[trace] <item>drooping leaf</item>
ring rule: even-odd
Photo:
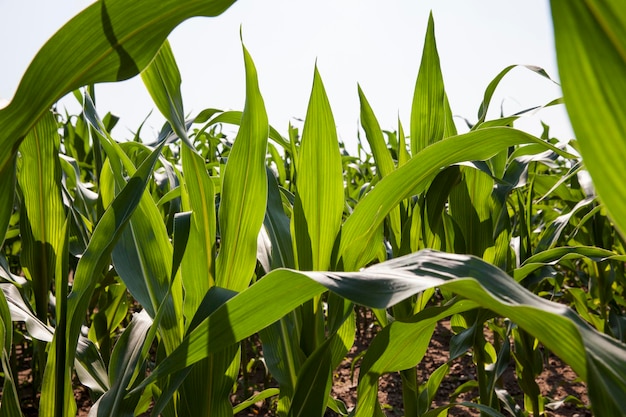
[[[343,225],[339,254],[343,259],[344,269],[350,271],[362,267],[369,259],[364,259],[363,254],[376,243],[380,225],[388,213],[404,199],[422,191],[440,170],[450,165],[467,161],[484,160],[488,159],[500,151],[514,145],[529,143],[535,143],[556,151],[561,152],[546,142],[518,130],[507,128],[489,128],[452,137],[429,146],[404,165],[400,167],[384,178],[360,201]]]
[[[387,308],[410,296],[435,286],[459,294],[475,303],[511,320],[534,337],[568,364],[585,382],[592,371],[591,379],[595,383],[592,407],[600,409],[614,409],[620,405],[621,397],[606,398],[602,392],[626,391],[626,345],[596,331],[566,306],[543,299],[526,290],[500,269],[472,256],[449,254],[431,251],[422,251],[366,268],[358,272],[301,272],[286,270],[272,271],[261,280],[229,300],[203,321],[183,341],[180,347],[158,366],[142,385],[191,365],[211,353],[252,334],[278,319],[306,300],[318,295],[326,288],[354,302],[377,308]],[[279,304],[269,302],[277,297],[284,301]],[[400,362],[397,367],[404,367],[406,363]],[[606,405],[595,401],[610,401]]]

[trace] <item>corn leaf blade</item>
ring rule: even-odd
[[[267,199],[267,183],[265,163],[269,126],[264,103],[259,90],[256,68],[246,48],[242,44],[246,73],[246,101],[240,128],[229,155],[222,177],[221,201],[219,211],[219,222],[221,234],[221,246],[216,262],[216,281],[219,286],[240,292],[249,285],[256,265],[257,239],[265,214],[261,208],[265,208]]]
[[[626,111],[623,103],[626,92],[626,12],[621,1],[606,0],[571,2],[555,0],[551,2],[557,58],[566,106],[572,125],[577,137],[584,163],[592,177],[596,191],[623,235],[626,230],[626,190],[623,180],[623,163],[626,158]]]

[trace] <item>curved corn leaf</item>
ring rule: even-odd
[[[169,33],[181,22],[193,16],[216,16],[225,11],[236,0],[141,0],[129,4],[124,0],[108,0],[94,3],[62,27],[39,51],[26,71],[10,104],[0,111],[0,147],[6,151],[0,154],[0,215],[0,235],[3,242],[13,206],[16,155],[18,147],[25,136],[54,103],[64,95],[82,86],[95,83],[127,79],[137,74],[148,65]]]
[[[233,414],[236,414],[242,411],[260,401],[262,401],[271,397],[279,394],[279,389],[275,388],[269,388],[264,390],[259,393],[254,395],[233,408]]]
[[[478,114],[478,121],[471,129],[486,127],[485,121],[490,103],[494,93],[501,80],[513,69],[518,67],[525,68],[538,74],[554,82],[544,69],[536,66],[528,65],[510,65],[505,68],[499,73],[494,78],[489,84],[485,91],[483,99],[479,107]],[[514,121],[517,117],[511,118],[497,119],[503,122],[494,121],[498,123],[506,123]],[[554,104],[559,104],[561,101],[554,101],[544,106],[547,107]],[[520,114],[525,112],[520,112]]]
[[[295,264],[290,229],[290,221],[283,208],[281,194],[276,177],[271,169],[267,168],[266,172],[268,181],[268,198],[265,216],[264,225],[271,242],[271,268],[274,269],[281,267],[294,268]]]
[[[205,129],[216,124],[221,123],[226,123],[235,125],[239,126],[242,121],[242,112],[233,110],[221,112],[222,111],[211,109],[207,110],[213,111],[218,114],[210,120],[204,128]],[[277,143],[287,150],[291,150],[291,145],[274,127],[270,126],[269,129],[269,138]],[[200,118],[200,115],[197,117]]]
[[[538,297],[522,287],[500,269],[472,256],[448,254],[426,250],[369,267],[358,272],[300,272],[288,270],[274,270],[261,280],[229,300],[199,324],[183,341],[180,347],[161,363],[139,388],[144,387],[154,380],[185,368],[214,352],[248,336],[272,323],[306,300],[320,294],[326,288],[354,302],[377,308],[387,308],[412,295],[433,287],[438,287],[459,294],[475,303],[515,322],[572,367],[583,380],[593,382],[589,392],[594,409],[614,410],[623,399],[619,396],[605,399],[604,392],[626,391],[626,345],[598,332],[567,307]],[[282,303],[272,303],[277,297]],[[396,367],[406,366],[405,362]]]
[[[132,417],[140,396],[125,398],[125,390],[136,372],[136,368],[141,361],[146,360],[142,356],[142,343],[145,339],[149,329],[153,321],[144,309],[140,312],[134,315],[132,321],[119,338],[113,350],[110,362],[109,373],[109,379],[112,383],[110,389],[96,401],[90,410],[89,416],[125,416]]]
[[[182,208],[186,211],[193,211],[189,240],[186,244],[189,250],[183,260],[181,267],[183,285],[185,289],[184,314],[189,323],[204,296],[211,286],[215,285],[214,270],[215,236],[216,232],[215,195],[213,184],[206,169],[204,161],[195,151],[187,136],[187,127],[185,122],[182,95],[180,90],[181,76],[169,43],[165,42],[154,60],[142,74],[143,81],[158,108],[170,123],[176,133],[187,146],[182,146],[181,152],[184,177],[180,179],[183,186],[181,192]]]
[[[373,111],[360,86],[358,86],[358,93],[360,101],[360,117],[362,126],[376,162],[377,173],[381,178],[392,172],[395,168],[391,155],[384,140],[383,133]]]
[[[46,342],[52,341],[54,330],[46,324],[39,320],[28,305],[24,300],[21,294],[15,285],[2,283],[0,284],[0,288],[8,304],[8,307],[13,321],[24,322],[29,335],[34,339]]]
[[[368,348],[361,364],[357,394],[358,399],[355,417],[370,416],[374,414],[374,410],[378,407],[377,399],[378,393],[378,379],[385,373],[399,371],[415,367],[422,359],[426,353],[435,328],[436,323],[446,317],[475,308],[477,304],[471,301],[464,300],[451,306],[427,309],[419,313],[406,322],[395,321],[381,330],[372,341]]]
[[[622,262],[626,262],[626,255],[618,255],[611,251],[602,248],[583,246],[578,246],[574,247],[560,247],[547,250],[538,253],[526,259],[522,265],[514,271],[514,277],[516,281],[520,282],[535,271],[545,266],[557,265],[563,261],[572,260],[583,258],[588,258],[596,262],[611,260]]]
[[[194,16],[217,16],[233,4],[235,0],[143,0],[130,3],[124,0],[105,0],[92,4],[62,27],[39,51],[26,71],[10,104],[0,111],[0,148],[8,150],[0,155],[0,172],[4,175],[22,139],[54,103],[64,95],[82,86],[102,82],[119,81],[135,76],[149,64],[170,32],[183,21]]]
[[[358,203],[353,212],[343,225],[339,250],[339,256],[343,258],[344,269],[350,271],[358,269],[371,260],[363,255],[368,253],[368,249],[378,243],[377,236],[381,224],[388,213],[404,199],[422,191],[440,170],[450,165],[467,161],[485,160],[510,146],[533,143],[538,144],[557,152],[562,152],[548,143],[526,133],[510,128],[499,127],[480,130],[452,137],[429,146],[405,164],[385,177]]]
[[[626,108],[623,101],[626,96],[626,9],[620,0],[590,0],[571,2],[564,0],[551,0],[558,66],[566,105],[584,163],[592,177],[595,188],[611,217],[623,235],[626,231],[626,186],[623,180],[623,165],[626,158]]]

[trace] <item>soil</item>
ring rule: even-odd
[[[567,400],[554,409],[546,409],[545,417],[583,417],[592,415],[588,408],[589,404],[585,385],[579,381],[575,373],[557,358],[551,355],[547,359],[543,371],[536,380],[543,396],[549,397],[556,406],[558,401]],[[349,410],[355,406],[359,363],[363,353],[378,330],[368,311],[358,309],[360,316],[355,343],[346,358],[334,373],[332,393],[333,397],[342,400]],[[418,380],[426,381],[432,373],[449,359],[448,347],[452,333],[449,322],[443,321],[438,324],[424,360],[417,367]],[[442,382],[431,406],[436,407],[449,404],[451,396],[459,386],[476,378],[474,365],[469,354],[451,361],[450,371]],[[34,392],[30,366],[31,359],[24,345],[16,345],[15,354],[18,366],[18,380],[23,413],[27,417],[37,417],[38,394]],[[401,380],[399,372],[381,376],[379,383],[379,401],[388,417],[403,416]],[[245,376],[240,377],[237,390],[231,398],[235,404],[266,388],[277,386],[276,382],[267,375],[261,361],[257,361]],[[523,408],[523,393],[518,385],[515,373],[514,363],[511,363],[501,381],[502,389],[506,390],[519,406]],[[76,382],[75,396],[78,406],[78,416],[87,416],[92,403],[88,390]],[[273,400],[264,400],[235,415],[240,417],[247,416],[272,416]],[[256,336],[243,343],[247,358],[253,358],[262,353],[261,344]],[[449,416],[480,416],[476,409],[459,406],[449,409]],[[457,401],[477,401],[478,393],[473,389],[458,395]],[[330,417],[339,415],[329,410],[325,416]],[[355,361],[354,372],[351,367]]]

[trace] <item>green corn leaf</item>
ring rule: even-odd
[[[330,392],[332,384],[332,356],[330,346],[332,338],[325,341],[303,364],[298,377],[288,417],[318,416],[322,417],[326,409],[326,400]]]
[[[294,268],[295,264],[290,229],[290,221],[283,209],[281,194],[276,178],[273,172],[269,168],[267,169],[268,187],[268,196],[267,207],[265,216],[264,225],[271,242],[272,254],[272,269],[280,267]]]
[[[63,26],[39,51],[26,71],[10,104],[0,111],[0,148],[8,150],[0,155],[0,171],[3,179],[9,172],[8,167],[22,139],[57,100],[66,94],[82,86],[102,82],[119,81],[135,76],[149,64],[170,32],[183,21],[194,16],[217,16],[233,4],[235,0],[143,0],[130,3],[124,0],[107,0],[94,3]]]
[[[617,262],[626,262],[626,255],[617,255],[613,252],[605,249],[595,247],[583,246],[577,246],[575,247],[559,247],[539,252],[526,259],[522,265],[514,271],[514,277],[516,281],[520,282],[537,270],[545,266],[551,266],[559,264],[562,262],[584,258],[587,258],[597,262],[608,260],[613,260]]]
[[[217,124],[221,124],[226,123],[235,125],[239,126],[242,121],[242,112],[233,110],[231,111],[227,111],[221,112],[214,117],[209,121],[205,127],[209,127]],[[291,150],[291,143],[281,136],[281,135],[274,127],[270,126],[269,129],[269,138],[287,150]]]
[[[181,80],[180,73],[171,48],[168,41],[165,41],[154,59],[150,64],[141,74],[142,79],[159,111],[163,114],[170,123],[174,131],[188,146],[192,147],[187,137],[187,131],[184,112],[182,95],[180,90]]]
[[[357,394],[358,400],[355,417],[372,416],[377,407],[378,379],[385,373],[413,368],[421,361],[427,350],[437,322],[448,316],[477,307],[475,303],[466,300],[449,307],[444,307],[428,309],[419,313],[406,322],[396,321],[382,329],[371,342],[361,364]]]
[[[536,338],[565,362],[585,381],[589,380],[596,384],[590,391],[594,394],[591,398],[593,409],[614,409],[620,405],[621,397],[605,398],[599,393],[626,390],[626,345],[598,332],[567,307],[538,297],[519,285],[503,271],[475,257],[428,251],[422,251],[366,268],[358,272],[300,272],[288,270],[274,270],[249,288],[230,299],[201,322],[183,341],[180,347],[164,360],[138,388],[144,387],[154,380],[185,368],[212,353],[248,336],[274,322],[303,302],[320,294],[326,288],[354,302],[377,308],[388,308],[417,293],[435,287],[461,295],[474,303],[511,320]],[[403,359],[401,354],[397,361],[381,367],[388,369],[402,369],[416,358]],[[283,301],[278,304],[270,301],[277,298]],[[429,314],[426,309],[422,314]],[[442,312],[442,317],[449,313]]]
[[[396,170],[393,161],[383,137],[382,131],[372,109],[359,85],[358,90],[361,106],[360,116],[362,125],[376,163],[376,168],[380,179]],[[389,221],[397,248],[401,246],[401,239],[402,233],[401,228],[400,207],[398,206],[389,213]],[[403,138],[400,142],[401,146],[405,146]]]
[[[406,138],[402,124],[398,117],[398,167],[399,167],[405,164],[409,161],[411,157],[407,148]]]
[[[1,349],[0,354],[0,361],[3,374],[2,401],[0,404],[0,417],[21,417],[22,415],[17,389],[16,381],[13,375],[10,363],[10,357],[13,346],[13,325],[8,304],[3,292],[0,292],[0,345]]]
[[[94,396],[99,396],[105,393],[110,387],[110,383],[107,372],[106,367],[99,351],[95,344],[89,339],[81,335],[78,342],[76,352],[76,361],[74,362],[76,373],[81,383],[90,389]],[[60,335],[58,326],[55,332]],[[60,348],[57,344],[57,356]],[[57,369],[62,369],[59,365]]]
[[[53,341],[52,340],[54,329],[49,326],[38,319],[36,315],[32,311],[29,305],[24,300],[20,292],[16,286],[12,284],[1,283],[0,288],[3,293],[5,299],[8,303],[12,319],[14,321],[24,322],[24,323],[29,335],[33,338],[40,341],[47,342]]]
[[[445,137],[446,129],[450,132],[450,125],[454,126],[444,86],[436,44],[434,30],[434,20],[431,12],[429,18],[420,67],[415,87],[411,112],[411,152],[413,156],[428,146],[441,140]]]
[[[214,270],[216,231],[215,193],[212,181],[205,167],[203,159],[196,152],[184,145],[182,151],[183,172],[184,172],[182,195],[183,209],[193,211],[189,234],[188,249],[183,257],[181,268],[183,283],[185,289],[184,312],[186,317],[192,318],[200,302],[210,287],[215,285]]]
[[[236,414],[242,411],[260,401],[270,398],[279,394],[279,389],[275,388],[269,388],[264,390],[259,393],[254,395],[233,408],[233,414]]]
[[[626,230],[626,190],[623,179],[623,165],[626,158],[626,109],[623,104],[626,93],[626,10],[620,0],[592,0],[572,2],[561,0],[551,1],[558,66],[566,105],[584,163],[592,177],[595,188],[611,217],[623,235]]]
[[[454,187],[450,195],[449,210],[451,216],[462,231],[465,242],[466,253],[482,257],[486,249],[493,246],[494,225],[493,220],[495,216],[492,210],[492,195],[494,182],[491,177],[480,171],[469,167],[461,167],[460,170],[462,175],[460,183]]]
[[[503,78],[513,69],[519,67],[527,69],[537,74],[546,78],[551,81],[553,81],[544,69],[536,66],[526,65],[510,65],[501,71],[489,84],[485,91],[483,99],[479,107],[478,114],[478,121],[473,127],[473,129],[485,127],[488,126],[484,123],[486,118],[488,109],[491,103],[491,101],[497,87]],[[508,119],[503,119],[504,123],[511,122],[517,118]]]
[[[364,94],[360,86],[358,86],[358,91],[360,102],[360,117],[362,126],[364,130],[374,158],[376,162],[377,172],[380,178],[385,176],[392,172],[395,168],[391,155],[384,140],[383,133],[371,107]]]
[[[222,175],[221,201],[219,211],[219,222],[221,234],[221,246],[216,262],[216,285],[236,291],[241,291],[249,285],[256,265],[257,239],[265,214],[261,208],[266,207],[267,195],[267,183],[265,167],[265,161],[269,128],[265,106],[259,90],[257,75],[253,61],[246,48],[242,44],[246,73],[246,102],[239,131],[235,140]]]
[[[5,150],[0,156],[0,233],[4,236],[12,208],[15,155],[20,144],[26,135],[55,102],[66,94],[82,86],[101,82],[125,80],[136,75],[148,65],[171,31],[183,21],[194,16],[218,16],[233,4],[235,0],[146,0],[136,1],[131,4],[124,0],[108,0],[94,3],[71,20],[49,39],[37,54],[26,71],[10,104],[0,111],[0,147]]]
[[[20,146],[20,156],[18,163],[18,180],[23,196],[23,208],[20,221],[23,248],[21,263],[26,276],[30,278],[35,296],[35,310],[40,320],[47,322],[49,290],[54,280],[57,257],[62,257],[60,250],[65,213],[61,193],[61,171],[58,155],[60,143],[56,122],[52,113],[48,112],[27,136]]]
[[[297,168],[297,194],[301,205],[294,206],[294,211],[301,209],[305,220],[304,224],[296,223],[296,248],[300,251],[299,237],[303,232],[309,235],[311,247],[312,268],[318,270],[328,270],[334,242],[341,225],[344,203],[343,176],[341,158],[334,119],[321,77],[315,66],[313,85],[302,135]],[[307,227],[302,231],[298,230]]]
[[[61,227],[58,244],[56,249],[58,252],[55,261],[55,269],[56,323],[57,327],[55,333],[54,338],[61,340],[65,340],[67,336],[68,325],[68,317],[67,313],[68,309],[69,273],[69,241],[70,237],[69,226],[69,219],[69,214]],[[65,381],[67,385],[72,385],[66,377],[67,370],[71,368],[73,362],[68,362],[65,353],[63,344],[58,343],[55,345],[56,353],[56,361],[52,361],[47,363],[44,373],[45,378],[42,387],[41,396],[47,396],[46,391],[50,392],[50,395],[57,395],[55,402],[57,415],[63,415],[64,409],[69,409],[73,408],[73,404],[70,400],[69,406],[64,399],[72,395],[65,389],[63,394],[59,391],[57,387],[52,387],[58,381]],[[80,349],[77,345],[77,349],[76,357],[81,358]],[[48,364],[56,366],[54,369],[48,370]],[[93,361],[97,364],[100,357]],[[80,345],[81,334],[78,345]]]
[[[109,371],[109,379],[112,383],[110,389],[95,402],[90,411],[90,416],[133,416],[136,405],[139,400],[139,396],[125,398],[126,388],[136,371],[136,367],[146,359],[141,356],[142,343],[145,339],[149,329],[153,322],[144,309],[142,312],[135,314],[130,324],[121,335],[114,348],[111,357]]]
[[[17,155],[16,153],[6,162],[4,167],[0,168],[0,201],[5,201],[6,203],[0,205],[0,246],[3,245],[6,236],[6,232],[9,225],[11,216],[14,208],[13,203],[15,195],[16,171],[16,165]]]
[[[182,285],[179,277],[174,277],[170,283],[170,274],[172,270],[172,255],[173,251],[166,228],[156,204],[148,192],[144,192],[127,228],[123,230],[112,252],[113,265],[128,289],[153,318],[166,296],[165,313],[160,324],[165,346],[168,352],[178,345],[183,333],[182,312]],[[102,199],[106,206],[114,196],[113,191],[126,186],[127,182],[123,172],[133,175],[136,171],[134,164],[122,149],[109,135],[98,116],[90,97],[85,95],[84,114],[100,138],[100,142],[108,157],[107,161],[112,166],[110,171],[103,171],[101,179],[102,185],[109,183],[109,187],[102,186]],[[150,150],[143,145],[132,144],[146,154]],[[107,181],[107,175],[112,175],[113,179]]]
[[[135,209],[141,200],[151,172],[161,150],[160,146],[144,162],[130,179],[127,184],[105,212],[95,229],[86,252],[82,256],[77,266],[72,291],[68,298],[67,321],[67,331],[65,340],[53,339],[48,358],[48,362],[44,376],[44,381],[48,378],[56,378],[52,373],[58,360],[55,353],[56,343],[63,343],[66,348],[64,362],[73,363],[83,318],[96,285],[108,264],[112,250]],[[55,388],[63,390],[64,395],[59,396],[66,398],[63,413],[58,414],[56,394],[42,396],[40,404],[40,415],[45,417],[50,416],[72,414],[74,409],[70,375],[71,367],[67,366],[64,381],[56,380]]]
[[[420,393],[419,398],[419,411],[421,415],[428,411],[433,400],[434,400],[444,378],[447,376],[450,369],[450,364],[447,362],[437,368],[429,377],[423,387],[423,389]]]
[[[378,242],[379,227],[387,214],[404,199],[422,191],[441,169],[450,165],[466,161],[485,160],[510,146],[528,143],[536,143],[558,152],[553,146],[537,138],[517,130],[508,128],[490,128],[455,136],[434,144],[413,157],[410,161],[381,180],[358,204],[343,226],[339,253],[343,260],[344,270],[354,270],[364,266],[362,254]]]

